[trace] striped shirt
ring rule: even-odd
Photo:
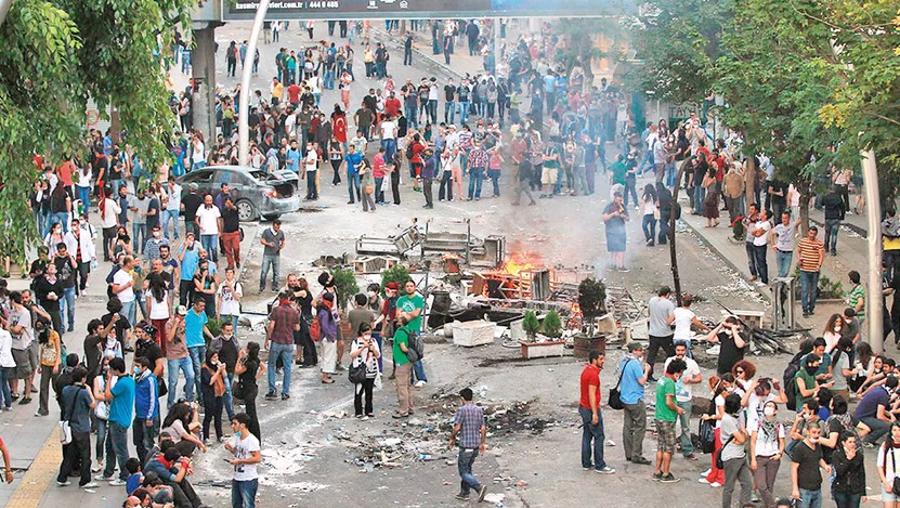
[[[819,272],[821,265],[821,261],[824,257],[824,246],[822,242],[817,240],[811,240],[808,238],[804,238],[797,243],[797,252],[799,256],[798,266],[801,271],[812,272]]]
[[[469,402],[460,407],[454,418],[454,423],[461,426],[458,443],[461,448],[471,449],[480,447],[481,441],[481,429],[484,424],[484,416],[483,409],[473,403]]]

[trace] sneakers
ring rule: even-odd
[[[63,487],[71,485],[71,482],[67,480],[67,481],[62,482],[58,481],[56,482],[58,486]]]
[[[649,460],[643,457],[637,457],[631,459],[631,462],[640,465],[650,465],[651,463]]]
[[[268,400],[277,400],[278,396],[277,395],[274,391],[270,391],[265,395],[265,399]]]
[[[94,477],[94,480],[103,481],[111,482],[114,478],[112,475],[108,476],[104,476],[103,474],[99,474]]]
[[[88,483],[80,486],[81,488],[86,489],[98,488],[99,484],[94,481],[92,481]]]
[[[595,472],[602,474],[613,474],[617,471],[615,469],[608,466],[604,466],[603,468],[599,469],[594,469]]]
[[[699,478],[698,481],[700,483],[705,484],[709,484],[709,482],[704,475],[703,477]]]
[[[656,481],[661,481],[663,477],[663,473],[660,471],[656,471],[652,476],[653,480]]]
[[[120,478],[116,478],[112,480],[109,483],[110,486],[122,486],[126,485],[126,482],[120,479]]]
[[[455,497],[460,500],[467,500],[469,499],[469,495],[468,494],[458,493]]]
[[[290,396],[289,394],[283,394],[282,393],[281,398],[282,401],[287,400],[291,397]]]
[[[415,387],[420,388],[424,386],[427,382],[423,380],[418,380],[414,385]]]
[[[701,473],[701,476],[705,477],[709,475],[711,472],[711,468],[708,468],[708,469]],[[706,483],[708,483],[707,481]]]
[[[484,499],[487,492],[487,487],[486,485],[482,485],[480,489],[479,488],[478,502],[482,502]]]
[[[718,482],[714,482],[709,484],[711,488],[718,488],[723,487],[721,486],[723,485]]]
[[[661,477],[659,481],[662,483],[676,483],[681,480],[675,477],[670,473],[667,474]]]

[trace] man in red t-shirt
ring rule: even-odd
[[[389,97],[385,101],[384,108],[384,112],[387,117],[395,117],[399,115],[401,107],[401,101],[396,97],[394,92],[390,92]]]
[[[300,94],[302,89],[297,83],[293,83],[287,87],[288,99],[291,104],[296,107],[300,101]]]
[[[591,351],[589,355],[589,361],[582,371],[580,378],[580,396],[579,411],[583,424],[581,459],[582,465],[585,470],[594,469],[597,473],[612,474],[616,471],[605,464],[604,457],[604,430],[602,417],[600,409],[601,395],[600,376],[605,360],[605,354],[597,351]],[[594,465],[591,464],[592,446],[593,440],[593,449]]]

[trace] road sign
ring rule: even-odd
[[[318,19],[358,19],[385,18],[389,19],[408,18],[414,19],[433,18],[503,17],[534,17],[538,16],[595,17],[636,13],[636,0],[294,0],[286,1],[274,0],[270,2],[267,20]],[[259,0],[224,0],[223,20],[246,20],[254,18]]]

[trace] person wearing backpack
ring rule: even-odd
[[[96,405],[96,401],[85,384],[87,372],[82,366],[73,368],[72,375],[73,384],[65,387],[62,394],[61,399],[64,409],[61,415],[61,421],[67,421],[71,430],[71,441],[68,445],[57,478],[57,485],[62,486],[67,486],[71,484],[68,478],[73,469],[73,465],[80,460],[80,477],[79,486],[83,488],[95,488],[99,485],[91,479],[90,440],[90,414]]]
[[[393,413],[392,418],[405,418],[414,413],[414,403],[411,388],[411,371],[412,365],[409,358],[409,338],[414,332],[410,331],[409,321],[406,313],[401,313],[398,318],[398,327],[394,333],[392,355],[396,368],[394,380],[398,399],[398,409]]]
[[[404,285],[405,294],[398,298],[396,306],[399,315],[405,316],[408,323],[407,329],[410,333],[409,344],[413,344],[417,337],[421,333],[425,301],[424,297],[416,291],[416,284],[411,280],[407,280]],[[416,380],[415,387],[423,387],[428,381],[420,356],[412,362]]]

